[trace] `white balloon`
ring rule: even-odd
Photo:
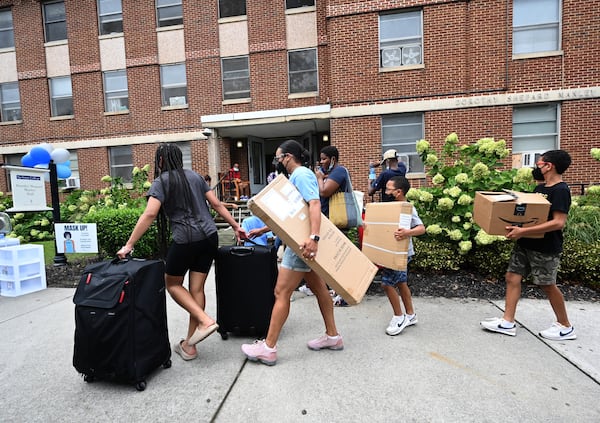
[[[54,148],[51,144],[47,143],[42,143],[38,146],[44,149],[49,153],[53,153],[52,152]]]
[[[70,155],[69,151],[63,148],[56,148],[58,149],[54,149],[51,153],[51,157],[54,162],[54,163],[58,164],[63,163],[69,160]]]

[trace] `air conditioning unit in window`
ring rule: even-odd
[[[417,45],[413,46],[406,46],[402,48],[402,65],[417,65],[422,63],[421,45]]]
[[[65,188],[80,188],[80,180],[79,178],[71,177],[66,179],[65,180]]]

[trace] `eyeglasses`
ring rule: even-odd
[[[274,157],[272,163],[276,165],[280,161],[289,153],[283,153],[279,155]]]

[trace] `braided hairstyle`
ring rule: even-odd
[[[161,207],[157,218],[158,240],[159,252],[161,257],[165,258],[170,237],[170,231],[169,220],[165,210],[173,210],[177,208],[183,209],[187,213],[194,214],[194,205],[190,186],[184,171],[182,153],[179,147],[174,144],[167,143],[159,145],[156,151],[155,156],[154,176],[160,180],[165,197],[164,203]],[[165,182],[165,173],[168,173],[168,180]]]

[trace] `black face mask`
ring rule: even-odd
[[[542,172],[540,168],[536,166],[532,171],[532,177],[533,177],[535,181],[539,181],[540,182],[544,181],[544,177]]]
[[[284,176],[288,177],[288,173],[285,167],[282,162],[278,162],[277,165],[277,172],[284,175]]]

